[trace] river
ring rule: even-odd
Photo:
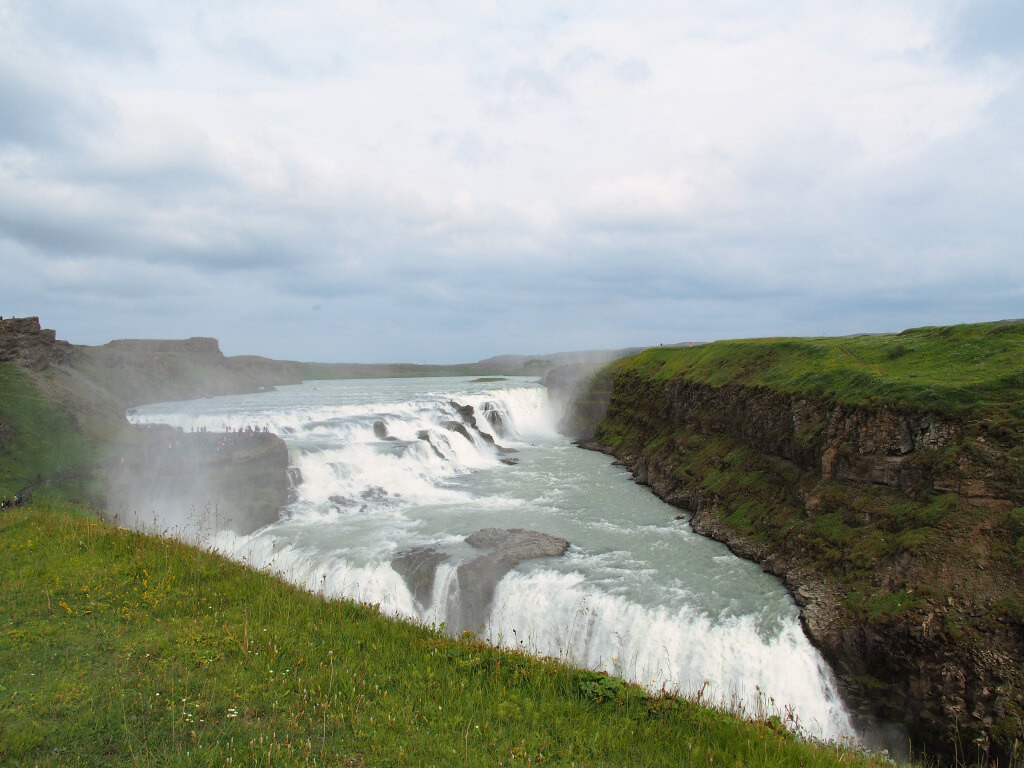
[[[301,474],[291,502],[277,522],[244,537],[227,531],[212,532],[207,545],[323,594],[379,604],[381,611],[458,632],[466,628],[496,644],[514,647],[615,674],[657,690],[677,691],[751,714],[768,711],[790,719],[806,734],[823,739],[857,739],[828,667],[800,628],[797,607],[778,579],[691,530],[690,525],[605,455],[580,449],[555,431],[556,418],[543,387],[533,379],[408,379],[315,381],[270,392],[141,406],[128,413],[134,423],[166,423],[186,431],[267,428],[287,441],[291,463]],[[467,535],[490,528],[536,530],[570,542],[566,553],[523,560],[491,558],[498,566],[485,571],[464,567],[488,552],[466,543]]]

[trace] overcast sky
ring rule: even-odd
[[[501,353],[536,353],[754,336],[835,335],[1024,316],[1024,4],[1018,0],[629,2],[347,2],[343,0],[0,0],[0,315],[34,315],[72,343],[99,344],[116,338],[216,336],[224,352],[316,361],[468,362]]]

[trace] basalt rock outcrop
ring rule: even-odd
[[[458,589],[457,598],[448,609],[447,630],[456,637],[463,631],[479,632],[483,628],[492,605],[497,584],[520,562],[537,558],[563,556],[570,544],[566,539],[540,532],[516,528],[508,529],[484,528],[466,537],[465,542],[483,553],[459,564],[456,571]],[[403,577],[416,600],[424,607],[431,604],[437,567],[448,560],[450,556],[433,545],[415,547],[400,551],[392,558],[392,567]]]
[[[446,420],[441,422],[441,426],[450,431],[461,435],[470,442],[474,442],[471,432],[484,442],[494,447],[499,454],[515,453],[515,449],[508,448],[497,444],[493,436],[480,428],[473,405],[462,405],[454,401],[449,401],[449,406],[461,420]],[[501,425],[503,432],[504,428],[503,416],[494,403],[487,403],[484,409],[485,416],[488,423],[493,429],[495,424]]]
[[[0,363],[13,363],[37,372],[53,365],[69,363],[74,356],[74,348],[68,342],[57,340],[55,331],[41,328],[38,317],[0,319]]]
[[[283,507],[287,504],[290,490],[287,446],[278,436],[268,433],[185,433],[169,427],[158,426],[139,429],[132,443],[114,446],[106,476],[106,516],[122,525],[201,537],[223,529],[245,535],[277,520]]]
[[[230,358],[223,355],[216,339],[196,337],[182,340],[124,339],[93,347],[75,347],[81,359],[75,365],[80,371],[112,393],[126,407],[147,403],[271,390],[275,385],[300,383],[301,379],[290,364],[252,358]]]
[[[402,576],[414,598],[420,605],[427,606],[431,605],[436,577],[437,567],[449,557],[432,546],[418,546],[398,552],[392,559],[391,564],[393,569]]]
[[[1021,609],[1021,554],[1014,551],[1014,526],[1023,500],[1019,438],[963,416],[869,404],[850,405],[825,397],[739,384],[711,385],[681,377],[656,377],[624,367],[599,373],[568,422],[594,434],[584,445],[613,455],[663,499],[690,512],[693,529],[727,544],[732,550],[782,578],[801,607],[804,630],[833,667],[866,734],[897,734],[903,745],[876,740],[874,745],[905,748],[908,739],[916,756],[1017,764],[1024,726],[1024,613]],[[606,399],[609,405],[602,422],[594,406]]]
[[[486,528],[468,536],[465,542],[486,553],[458,566],[457,573],[460,594],[458,622],[459,627],[476,632],[481,629],[486,620],[498,582],[520,562],[534,558],[562,556],[569,547],[569,542],[565,539],[540,532],[516,528],[510,529]]]

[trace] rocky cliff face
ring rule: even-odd
[[[98,347],[77,347],[76,369],[112,393],[126,407],[152,402],[189,399],[219,395],[262,391],[278,384],[299,383],[299,376],[284,364],[252,358],[228,358],[223,355],[216,339],[197,337],[183,340],[117,340]]]
[[[57,340],[55,331],[41,328],[38,317],[0,319],[0,363],[13,363],[37,372],[51,365],[65,364],[71,361],[75,352],[69,343]]]
[[[706,385],[679,378],[659,379],[625,370],[611,381],[596,379],[576,423],[594,422],[593,405],[608,388],[610,407],[590,446],[614,454],[663,499],[691,511],[693,529],[717,539],[783,578],[802,608],[805,630],[833,665],[863,726],[881,732],[891,723],[905,729],[917,754],[1012,761],[1024,731],[1024,624],[1022,559],[1014,549],[1013,514],[1022,501],[1021,470],[1012,436],[989,434],[985,425],[929,413],[842,404],[755,387]]]
[[[107,475],[105,515],[123,525],[144,529],[184,533],[186,538],[230,530],[244,535],[277,520],[288,499],[289,486],[287,446],[277,435],[262,433],[183,433],[169,427],[152,427],[138,430],[131,442],[112,446]]]

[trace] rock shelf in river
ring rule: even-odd
[[[449,608],[450,619],[447,623],[450,633],[457,635],[466,630],[477,632],[482,629],[489,613],[497,585],[506,574],[523,561],[537,558],[563,556],[570,544],[568,540],[541,532],[517,528],[506,529],[484,528],[466,537],[465,541],[476,549],[486,550],[483,554],[458,566],[456,574],[458,588],[457,599]],[[416,600],[425,606],[431,603],[437,568],[449,557],[434,546],[421,546],[400,551],[391,561],[392,567],[402,576]]]

